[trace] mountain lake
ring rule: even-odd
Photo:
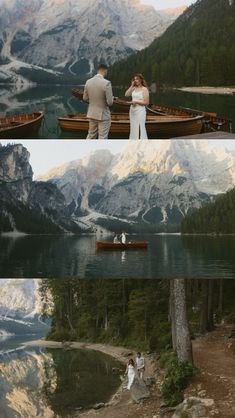
[[[106,279],[124,278],[149,279],[164,279],[181,277],[190,278],[220,278],[235,279],[235,259],[234,255],[235,241],[235,236],[193,235],[168,234],[128,235],[128,241],[148,241],[148,250],[132,250],[124,251],[120,250],[96,252],[96,235],[73,235],[32,235],[18,237],[0,236],[0,278],[55,278]],[[102,240],[110,241],[111,236],[103,236]]]
[[[13,336],[10,340],[11,349],[0,339],[0,413],[1,417],[13,418],[17,416],[26,417],[36,416],[46,418],[75,416],[73,414],[79,414],[79,411],[88,409],[99,403],[104,403],[108,401],[120,386],[121,381],[119,373],[113,373],[112,369],[123,367],[120,362],[110,356],[94,350],[53,348],[24,346],[22,337]]]
[[[62,117],[69,114],[86,113],[87,105],[81,102],[70,93],[73,86],[65,85],[40,85],[22,88],[12,85],[0,87],[0,94],[1,98],[0,109],[0,117],[11,114],[29,113],[40,110],[45,112],[45,118],[37,138],[42,139],[68,139],[66,138],[74,139],[78,137],[78,133],[62,132],[59,127],[57,121],[58,117]],[[151,102],[160,104],[164,104],[175,107],[183,107],[213,112],[216,112],[219,116],[227,118],[232,120],[233,132],[235,132],[235,96],[212,94],[203,94],[184,92],[176,90],[160,90],[151,95]],[[113,88],[115,96],[123,97],[124,90]],[[82,140],[84,136],[79,136]]]

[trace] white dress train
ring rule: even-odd
[[[130,114],[129,112],[130,120],[130,134],[129,139],[134,139],[132,140],[141,139],[148,139],[147,133],[145,125],[146,121],[146,107],[141,105],[136,104],[138,105],[131,105],[130,108]],[[140,101],[144,100],[144,96],[142,91],[135,91],[135,89],[132,93],[132,100],[135,101]]]

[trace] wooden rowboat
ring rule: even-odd
[[[204,115],[195,115],[183,113],[185,115],[147,115],[146,124],[147,133],[149,138],[157,139],[158,138],[170,138],[189,135],[199,134],[202,129]],[[69,115],[66,117],[61,117],[58,119],[59,125],[62,131],[79,132],[87,135],[89,122],[85,114],[78,114],[76,115]],[[130,130],[129,114],[111,114],[111,126],[109,134],[109,138],[128,138]]]
[[[44,113],[40,111],[41,112],[35,112],[30,114],[16,115],[6,117],[0,119],[0,139],[18,139],[27,138],[35,136],[38,132],[41,126],[42,120],[44,116]]]
[[[203,127],[201,133],[221,131],[230,132],[232,131],[232,124],[231,120],[217,116],[217,114],[213,112],[206,112],[194,109],[186,108],[176,108],[164,105],[150,104],[147,108],[147,113],[152,114],[161,115],[159,114],[182,115],[189,114],[196,116],[197,115],[204,115],[203,122]],[[116,99],[114,102],[113,109],[119,112],[128,113],[130,106],[125,100],[120,99]]]
[[[153,104],[148,107],[148,112],[153,114],[158,112],[167,113],[171,113],[177,115],[183,115],[187,112],[196,115],[203,115],[203,127],[201,133],[221,131],[230,132],[232,131],[232,121],[228,119],[220,117],[214,112],[204,112],[199,110],[188,108],[174,108],[164,105],[159,105]]]
[[[219,117],[216,113],[210,112],[206,112],[194,109],[186,108],[175,108],[170,106],[164,105],[154,104],[150,104],[147,108],[147,113],[150,114],[160,115],[164,115],[187,116],[185,117],[200,115],[204,115],[202,129],[200,133],[221,131],[230,132],[232,131],[232,124],[231,120],[225,118]],[[130,105],[127,101],[119,98],[115,98],[112,108],[113,112],[124,113],[129,113]],[[83,90],[79,89],[73,89],[72,94],[80,100],[83,101]],[[184,134],[185,136],[188,134]]]
[[[138,242],[132,242],[124,244],[120,243],[106,242],[96,242],[96,246],[97,250],[120,250],[139,249],[147,249],[148,245],[148,242],[146,241],[142,241]]]

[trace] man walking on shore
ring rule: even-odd
[[[138,376],[139,376],[141,380],[144,380],[145,363],[145,359],[144,358],[139,351],[137,354],[136,360],[136,364]]]
[[[108,139],[108,136],[111,124],[111,116],[109,107],[113,105],[113,95],[111,82],[105,79],[108,70],[107,66],[102,64],[99,67],[96,75],[87,81],[84,89],[83,100],[89,103],[87,117],[89,120],[89,129],[87,139]]]

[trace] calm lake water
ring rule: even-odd
[[[110,356],[91,350],[70,350],[28,347],[0,355],[0,417],[4,418],[23,417],[39,417],[44,418],[67,417],[79,414],[79,410],[87,409],[100,402],[107,402],[120,385],[120,376],[112,372],[113,367],[120,368],[121,364]]]
[[[100,278],[141,278],[152,279],[184,277],[189,278],[235,278],[235,259],[234,255],[235,243],[235,236],[202,236],[158,235],[138,235],[128,236],[131,241],[147,240],[149,244],[147,251],[109,251],[96,253],[95,236],[82,235],[84,236],[27,236],[18,238],[0,237],[0,277],[9,278],[50,278],[68,278],[72,277],[93,279]]]
[[[0,113],[3,117],[5,114],[28,113],[34,111],[43,110],[46,114],[43,126],[39,133],[38,138],[43,139],[64,138],[78,138],[78,133],[64,133],[60,131],[57,122],[57,118],[69,114],[82,113],[86,113],[86,105],[82,103],[71,94],[72,86],[45,86],[43,85],[20,90],[13,86],[0,86]],[[170,90],[172,91],[159,91],[155,94],[151,94],[151,101],[155,103],[164,104],[171,106],[181,107],[187,107],[207,111],[216,112],[221,116],[231,119],[233,123],[233,132],[235,132],[235,96],[217,95],[208,95]],[[118,96],[123,96],[123,91],[114,88],[114,94]]]

